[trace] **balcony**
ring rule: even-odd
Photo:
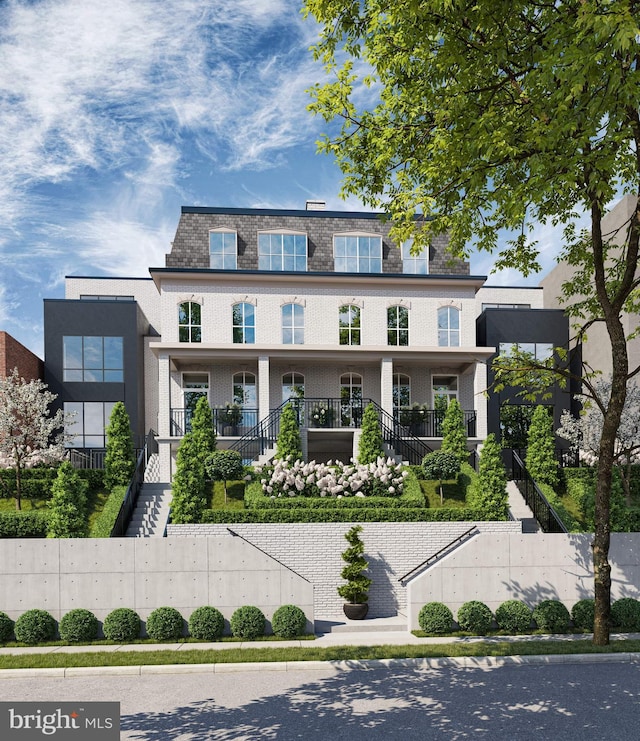
[[[444,410],[434,410],[416,405],[412,407],[401,407],[394,410],[394,420],[401,428],[405,428],[409,434],[419,437],[442,438],[442,425],[445,414]],[[476,437],[476,425],[477,415],[475,410],[463,411],[466,434],[468,438]]]
[[[213,407],[212,411],[214,427],[218,435],[225,436],[241,436],[256,426],[258,421],[258,410],[254,408],[244,408],[234,407],[230,409],[226,407]],[[194,410],[190,408],[171,408],[170,413],[170,436],[175,437],[181,437],[191,430],[191,420]]]

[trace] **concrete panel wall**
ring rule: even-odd
[[[339,574],[344,565],[340,555],[347,546],[344,535],[353,523],[292,523],[288,524],[232,524],[229,528],[309,580],[314,586],[316,616],[327,618],[341,615],[343,601],[336,592],[336,587],[343,582]],[[369,594],[370,617],[387,616],[406,611],[406,588],[399,582],[400,578],[469,529],[474,524],[465,522],[435,523],[390,523],[362,523],[363,529],[361,536],[365,546],[365,555],[369,563],[369,573],[373,581]],[[229,536],[226,525],[168,525],[169,537],[183,536],[188,538]],[[484,533],[520,532],[520,522],[483,522],[476,525]]]
[[[451,609],[455,617],[460,606],[468,600],[483,600],[493,612],[503,602],[509,599],[520,599],[532,607],[545,599],[559,599],[570,609],[580,599],[593,597],[593,577],[591,543],[593,538],[592,534],[545,534],[487,533],[482,532],[433,565],[407,585],[407,594],[410,629],[418,629],[418,612],[425,603],[433,601],[443,602]],[[640,533],[613,533],[611,537],[612,599],[627,597],[640,598]]]
[[[30,539],[0,540],[0,609],[14,619],[30,608],[47,609],[57,620],[73,608],[88,608],[102,621],[112,609],[126,606],[137,611],[144,621],[156,607],[171,606],[179,610],[186,620],[198,606],[209,605],[217,607],[228,621],[237,607],[249,604],[259,607],[269,620],[277,608],[284,604],[295,604],[305,611],[308,621],[308,630],[312,630],[314,618],[313,587],[308,581],[238,537],[214,537],[210,538],[118,539]]]

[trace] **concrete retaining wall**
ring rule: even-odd
[[[509,599],[521,599],[533,608],[543,599],[559,599],[570,609],[580,599],[593,597],[593,576],[591,543],[594,537],[590,534],[519,534],[505,533],[479,533],[407,584],[410,630],[419,628],[417,618],[420,608],[427,602],[436,601],[445,603],[456,617],[458,608],[466,601],[477,600],[485,602],[493,612],[503,602]],[[640,598],[640,533],[612,533],[609,559],[612,566],[612,600],[627,597]]]
[[[284,604],[297,604],[306,614],[310,632],[314,623],[313,587],[309,582],[238,537],[214,537],[206,539],[195,538],[41,539],[20,539],[0,540],[0,609],[14,619],[32,607],[47,610],[58,620],[72,608],[88,608],[101,620],[116,607],[128,607],[136,610],[143,620],[158,606],[173,606],[187,619],[198,606],[209,605],[217,607],[228,621],[236,608],[248,604],[258,606],[269,620],[277,608]]]
[[[207,537],[229,535],[227,527],[283,563],[310,581],[314,586],[316,616],[329,617],[341,615],[343,600],[336,592],[337,585],[343,583],[340,574],[344,564],[340,556],[347,546],[344,535],[353,523],[292,523],[286,524],[180,525],[168,525],[168,537]],[[433,523],[390,523],[363,523],[362,538],[373,582],[369,594],[369,615],[373,617],[394,615],[399,611],[404,612],[407,604],[405,587],[398,582],[400,578],[469,529],[475,523],[463,522]],[[494,534],[521,532],[520,522],[476,522],[479,530],[490,537]]]

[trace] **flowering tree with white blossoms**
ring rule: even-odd
[[[334,464],[330,461],[326,464],[313,461],[306,463],[299,460],[275,459],[268,476],[260,479],[263,492],[269,497],[296,496],[331,496],[335,497],[352,496],[390,495],[395,496],[402,493],[404,480],[408,473],[402,466],[390,458],[379,457],[375,463],[363,464],[353,463],[346,465],[338,461]],[[256,467],[257,476],[261,476],[265,469]]]
[[[65,452],[64,446],[65,438],[64,432],[65,416],[61,409],[51,416],[50,405],[55,399],[56,395],[48,391],[48,386],[38,379],[27,381],[19,376],[16,368],[11,375],[0,379],[0,468],[14,468],[16,476],[15,502],[17,511],[21,509],[21,476],[23,469],[42,464],[49,464],[61,460]]]
[[[619,470],[627,504],[631,506],[631,466],[640,460],[640,385],[628,384],[621,420],[616,434],[614,452],[614,463]],[[557,435],[569,441],[572,449],[578,453],[581,459],[592,465],[597,462],[604,417],[600,406],[591,400],[587,400],[580,416],[576,419],[566,409],[561,416],[561,427],[556,431]],[[593,384],[599,399],[608,399],[611,391],[611,379],[599,379]],[[584,402],[586,397],[579,395],[575,398]]]

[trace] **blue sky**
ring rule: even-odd
[[[65,275],[148,275],[148,266],[163,266],[183,205],[302,208],[307,198],[325,199],[328,209],[360,209],[360,202],[339,199],[340,171],[326,155],[316,155],[316,144],[324,125],[305,110],[309,100],[305,90],[322,78],[322,70],[308,50],[318,31],[312,20],[302,20],[299,0],[5,0],[0,3],[0,227],[0,326],[42,357],[42,298],[63,298]],[[545,267],[550,267],[558,248],[558,232],[542,227],[536,233]],[[486,255],[472,259],[472,273],[489,273],[492,260]],[[490,283],[513,284],[524,282],[514,272],[491,276]]]

